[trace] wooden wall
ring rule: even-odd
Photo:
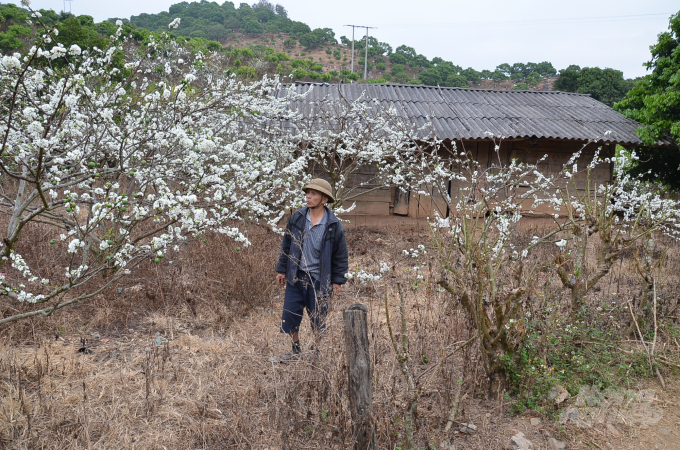
[[[570,141],[538,140],[507,140],[502,142],[499,151],[495,152],[493,142],[485,141],[470,141],[457,144],[458,148],[466,148],[484,169],[498,163],[499,157],[503,164],[507,164],[513,159],[526,163],[534,164],[545,155],[549,156],[537,166],[545,175],[557,174],[576,151],[583,149],[581,157],[577,162],[580,170],[590,163],[598,146],[592,144],[584,148],[584,143]],[[430,196],[403,193],[394,188],[381,188],[356,198],[356,208],[345,216],[349,219],[372,216],[397,216],[413,218],[433,217],[436,210],[443,217],[447,211],[447,206],[442,197],[435,192]],[[598,184],[612,181],[613,164],[602,163],[593,172],[593,180]],[[362,167],[349,182],[356,185],[370,181],[375,175],[375,170],[370,167]],[[545,207],[532,210],[532,204],[523,205],[526,214],[542,215],[555,213]],[[604,144],[600,153],[601,157],[613,156],[615,144]],[[585,189],[586,183],[585,172],[578,175],[575,181],[577,189]],[[453,198],[458,195],[460,186],[455,182],[451,182],[450,194]],[[375,186],[369,184],[364,187],[364,191]],[[353,202],[348,202],[344,207],[349,207]]]

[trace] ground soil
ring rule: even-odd
[[[275,332],[278,325],[278,301],[272,300],[271,309],[258,308],[247,318],[221,330],[162,314],[139,311],[127,330],[97,328],[100,338],[92,339],[92,330],[86,326],[75,326],[63,336],[56,337],[41,333],[33,345],[14,345],[0,349],[1,356],[27,362],[48,352],[54,364],[51,373],[45,375],[44,395],[69,405],[87,402],[88,419],[82,418],[76,411],[51,425],[69,432],[89,421],[91,448],[221,448],[217,446],[203,446],[194,441],[192,446],[185,446],[171,437],[175,433],[180,437],[194,434],[203,422],[206,429],[229,430],[231,425],[226,413],[229,403],[217,400],[229,391],[240,390],[247,392],[248,373],[257,372],[275,376],[274,372],[296,373],[306,361],[287,366],[272,365],[267,358],[287,351],[285,340]],[[664,392],[654,380],[640,384],[640,388],[651,387],[657,390],[656,400],[664,412],[661,422],[644,428],[617,426],[618,435],[614,435],[606,426],[585,427],[561,426],[558,419],[547,419],[531,413],[519,416],[509,415],[507,401],[496,402],[464,393],[458,421],[477,425],[477,432],[473,434],[460,433],[457,423],[447,436],[435,431],[433,438],[450,444],[449,449],[500,449],[516,432],[522,432],[539,449],[548,449],[547,439],[554,438],[567,442],[569,449],[680,449],[680,377],[666,379],[667,388]],[[152,413],[147,411],[145,364],[152,352],[162,353],[166,347],[156,345],[157,335],[168,340],[169,358],[167,372],[176,371],[192,379],[184,389],[178,380],[166,384],[165,374],[159,375],[151,390]],[[271,436],[260,443],[233,442],[224,448],[282,448]],[[341,311],[355,301],[347,291],[332,315],[331,321],[336,324],[341,320]],[[86,438],[75,433],[67,447],[65,442],[45,448],[87,448]],[[30,448],[30,441],[5,439],[2,448]],[[107,421],[116,428],[114,435],[95,433],[95,429],[104,427]],[[97,440],[107,436],[120,438],[121,447]],[[321,354],[321,359],[337,357],[336,351]],[[211,379],[211,370],[225,385],[221,386]],[[271,433],[278,434],[275,429],[264,429],[263,438]],[[83,339],[87,340],[87,353],[81,353]],[[531,417],[538,417],[541,423],[532,426]],[[205,387],[196,386],[202,376],[206,381]],[[40,418],[33,417],[35,427],[40,428]],[[343,345],[339,340],[332,345]]]
[[[267,287],[241,305],[227,303],[221,295],[236,295],[238,286],[222,287],[230,276],[205,265],[191,273],[187,263],[178,278],[168,267],[150,270],[145,277],[132,278],[125,287],[49,318],[27,321],[0,330],[0,448],[125,449],[251,448],[260,449],[311,448],[347,448],[350,437],[346,393],[346,372],[341,312],[357,301],[368,306],[372,362],[375,376],[374,407],[381,448],[399,448],[405,389],[387,334],[382,293],[353,282],[332,303],[328,334],[317,346],[321,354],[289,365],[273,364],[268,360],[289,350],[289,343],[278,331],[282,292],[274,288],[272,264],[279,236],[266,234],[259,243],[272,252],[241,256],[247,251],[227,253],[229,244],[201,243],[189,254],[199,258],[208,251],[234,261],[250,272],[260,264],[256,282]],[[501,449],[516,432],[523,432],[536,449],[547,449],[549,437],[566,442],[569,449],[680,449],[680,376],[667,373],[665,391],[656,379],[633,381],[628,390],[655,389],[654,405],[664,411],[660,422],[645,427],[616,425],[616,436],[605,425],[581,426],[560,423],[559,413],[511,415],[508,400],[491,401],[485,394],[484,379],[474,352],[466,350],[448,363],[419,403],[417,438],[421,446],[455,449]],[[429,365],[417,355],[435,355],[443,342],[460,342],[468,339],[467,319],[431,290],[409,297],[409,322],[414,370],[427,372]],[[427,240],[426,234],[417,230],[361,229],[348,230],[351,270],[373,266]],[[459,415],[449,433],[444,433],[456,380],[464,379]],[[301,333],[305,350],[310,350],[310,330],[305,319]],[[471,434],[461,432],[461,423],[474,424],[478,430]],[[393,317],[399,317],[393,290],[389,302]],[[246,282],[238,267],[230,266],[228,271]]]

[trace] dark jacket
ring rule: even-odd
[[[343,285],[347,280],[344,275],[348,272],[348,254],[344,229],[342,225],[334,214],[326,207],[324,213],[328,213],[320,257],[320,271],[321,295],[328,296],[332,293],[332,284]],[[285,274],[288,282],[292,284],[296,278],[302,254],[302,237],[305,230],[308,207],[304,207],[293,213],[288,222],[283,240],[280,254],[276,269],[276,273]]]

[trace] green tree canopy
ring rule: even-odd
[[[401,64],[394,64],[392,67],[391,71],[393,75],[396,75],[405,71],[405,67]]]
[[[638,121],[641,125],[637,132],[643,142],[651,146],[661,139],[673,141],[677,146],[680,140],[680,12],[670,17],[669,30],[658,35],[658,43],[650,47],[652,59],[643,65],[652,72],[637,82],[622,101],[616,104],[615,108],[628,117]],[[644,147],[636,150],[640,158],[631,170],[635,174],[639,174],[648,180],[659,181],[675,191],[680,190],[680,153],[677,149],[673,150]]]
[[[500,82],[508,79],[508,77],[505,73],[500,70],[495,70],[492,74],[491,79],[496,82]]]
[[[504,64],[501,64],[496,67],[496,71],[503,73],[508,77],[509,77],[512,72],[512,67],[511,65],[507,63],[502,63]]]
[[[436,69],[428,69],[418,74],[418,79],[425,85],[435,86],[442,83],[441,77]]]
[[[578,76],[581,69],[579,65],[571,65],[565,69],[561,70],[558,78],[554,84],[554,88],[559,91],[568,92],[578,92]]]
[[[400,45],[402,46],[397,47],[394,53],[403,55],[407,60],[408,61],[409,61],[417,56],[417,53],[413,47],[411,47],[404,45]]]
[[[460,72],[460,75],[465,76],[466,80],[474,83],[477,83],[481,81],[481,76],[480,72],[477,71],[471,67],[469,67]]]
[[[263,28],[262,25],[256,20],[252,19],[246,22],[244,28],[243,26],[243,30],[245,33],[252,34],[258,34],[263,32]]]
[[[550,62],[545,61],[540,63],[536,64],[535,71],[539,73],[542,76],[548,77],[557,75],[557,71]]]
[[[9,52],[23,48],[25,44],[26,39],[32,35],[32,31],[30,28],[16,24],[9,26],[7,31],[3,33],[0,32],[0,51],[5,52]]]
[[[453,74],[446,79],[446,80],[444,84],[445,86],[452,87],[460,87],[465,88],[469,87],[469,85],[466,77],[461,75]]]
[[[590,94],[593,98],[610,106],[622,99],[633,85],[633,81],[624,79],[622,72],[614,69],[609,68],[601,69],[596,67],[594,68],[583,68],[580,72],[578,78],[579,87],[577,92]]]
[[[401,65],[409,63],[407,59],[403,54],[399,53],[392,53],[394,54],[390,55],[389,59],[392,64],[397,64]]]
[[[554,84],[555,89],[566,92],[575,92],[589,94],[595,99],[611,106],[616,102],[622,99],[633,85],[633,81],[624,79],[622,72],[611,68],[587,67],[581,68],[575,65],[571,65],[566,69],[562,70],[559,77]]]
[[[313,48],[321,43],[319,36],[313,33],[306,33],[297,38],[301,46],[309,48]]]

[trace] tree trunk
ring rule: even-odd
[[[581,287],[579,282],[576,282],[571,288],[571,300],[572,302],[571,307],[571,311],[572,319],[576,320],[579,315],[581,310],[586,304],[585,300],[585,296],[583,294],[583,290]]]
[[[506,375],[503,371],[499,370],[488,375],[489,379],[489,397],[494,400],[499,399],[504,393],[506,389],[507,384],[507,380]]]
[[[504,370],[504,365],[501,358],[508,352],[498,340],[495,345],[487,344],[483,336],[480,336],[481,343],[480,348],[484,362],[484,367],[486,374],[489,379],[488,393],[490,398],[497,399],[502,395],[506,387],[506,376]]]
[[[415,450],[414,428],[415,430],[415,416],[417,405],[417,401],[415,402],[410,402],[407,409],[404,420],[404,428],[405,428],[403,448],[406,450]]]

